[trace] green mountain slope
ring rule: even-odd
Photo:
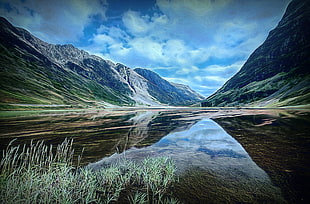
[[[310,57],[309,53],[310,47],[310,1],[298,0],[293,0],[289,5],[283,17],[276,28],[270,32],[265,42],[252,53],[240,71],[229,80],[216,92],[205,100],[201,106],[268,106],[272,107],[279,106],[292,106],[310,104]]]
[[[0,102],[2,105],[7,104],[52,104],[89,105],[93,105],[98,101],[105,101],[116,104],[128,104],[133,102],[126,94],[129,90],[124,84],[118,83],[117,91],[104,83],[104,78],[96,76],[94,78],[88,77],[83,77],[71,69],[80,67],[77,65],[73,66],[73,62],[69,62],[65,65],[57,63],[45,55],[30,42],[35,40],[44,45],[49,45],[32,36],[32,35],[25,30],[16,28],[9,24],[5,19],[1,18],[0,43],[0,83],[1,87],[0,92]],[[101,70],[91,70],[98,74],[105,67],[98,62],[96,68]],[[91,58],[82,60],[86,64],[96,63]],[[123,84],[123,90],[119,88]],[[70,46],[71,49],[77,49]]]
[[[8,109],[21,104],[24,106],[29,104],[54,107],[63,105],[79,107],[106,105],[111,104],[124,106],[147,105],[189,105],[201,101],[202,97],[197,93],[189,91],[187,87],[171,85],[177,93],[168,100],[162,100],[165,95],[157,93],[167,93],[167,87],[156,84],[157,90],[151,93],[149,87],[155,84],[141,75],[130,68],[120,64],[116,64],[112,62],[90,54],[71,45],[57,45],[49,44],[33,36],[26,30],[12,26],[6,19],[0,17],[0,109]],[[158,77],[163,81],[170,84],[159,76]],[[148,72],[155,75],[153,71]]]

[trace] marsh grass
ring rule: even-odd
[[[175,165],[173,161],[168,158],[146,158],[142,162],[138,163],[125,159],[120,160],[99,170],[95,170],[85,167],[79,165],[81,158],[73,159],[74,151],[72,147],[73,141],[67,139],[56,147],[45,145],[43,141],[33,142],[28,146],[13,146],[11,142],[3,153],[3,157],[0,163],[0,202],[3,203],[179,203],[167,193],[169,188],[175,180]]]

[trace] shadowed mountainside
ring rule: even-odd
[[[216,92],[205,100],[201,106],[269,106],[273,107],[282,106],[290,106],[310,104],[310,70],[309,72],[310,60],[309,52],[310,44],[310,1],[298,0],[293,0],[289,5],[283,17],[275,29],[270,32],[265,42],[252,53],[240,71],[229,80]]]

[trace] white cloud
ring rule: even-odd
[[[158,0],[157,4],[162,13],[157,12],[145,14],[137,11],[128,10],[122,17],[122,22],[125,29],[114,26],[107,27],[103,25],[98,31],[98,36],[103,32],[114,39],[113,52],[112,49],[107,50],[113,57],[117,61],[125,60],[124,63],[129,63],[128,66],[145,66],[149,68],[155,68],[159,66],[180,66],[179,73],[189,73],[190,67],[200,64],[205,64],[210,58],[221,59],[231,59],[236,58],[245,60],[248,56],[263,40],[267,33],[262,31],[258,24],[243,18],[252,15],[245,9],[236,8],[236,2],[229,0],[222,0],[218,1],[208,0],[195,0],[191,1],[171,0]],[[244,5],[251,5],[255,3],[245,1]],[[256,14],[261,12],[262,8],[257,8]],[[131,60],[132,57],[139,58],[139,60]],[[95,42],[99,48],[100,42]],[[244,16],[237,14],[239,12],[245,15]],[[101,46],[105,47],[103,41]],[[142,63],[140,65],[134,62]]]
[[[115,43],[115,40],[111,37],[105,34],[98,34],[100,35],[96,35],[93,39],[93,41],[97,44],[102,44],[111,45]]]
[[[208,73],[211,74],[229,73],[234,73],[238,71],[243,65],[245,61],[238,61],[234,63],[229,65],[223,66],[216,64],[210,65],[208,66],[204,69],[203,70]]]
[[[112,53],[118,56],[125,56],[129,55],[132,49],[133,48],[129,48],[123,47],[125,46],[121,43],[117,43],[112,45],[109,47],[111,53]]]
[[[163,14],[154,13],[151,15],[145,15],[139,12],[128,10],[123,16],[122,20],[128,32],[133,37],[124,39],[126,45],[133,48],[129,51],[139,54],[145,61],[141,66],[149,66],[153,65],[158,66],[162,65],[171,66],[179,65],[182,73],[185,67],[190,67],[197,64],[205,62],[211,57],[219,59],[235,58],[244,59],[261,43],[266,35],[256,34],[259,29],[257,24],[243,19],[230,10],[229,6],[234,5],[230,0],[215,1],[207,0],[184,1],[172,0],[173,1],[162,0],[158,0],[157,3]],[[134,55],[128,53],[130,57]]]
[[[176,74],[183,75],[188,74],[192,74],[200,70],[199,69],[199,68],[195,66],[192,66],[188,68],[179,68],[177,72],[176,70]]]
[[[161,44],[149,38],[145,37],[141,38],[135,38],[129,42],[129,45],[138,53],[144,57],[148,58],[153,61],[160,61],[164,60],[162,43]]]
[[[169,55],[175,58],[178,58],[186,51],[186,47],[183,41],[178,39],[169,39],[165,44],[165,54],[168,55]]]
[[[205,89],[209,90],[213,90],[218,88],[218,86],[197,86],[202,90],[207,90]]]
[[[183,78],[179,78],[167,77],[163,77],[164,79],[170,82],[178,83],[183,84],[190,84],[190,81],[187,79]]]
[[[151,25],[149,25],[148,18],[150,17],[145,16],[141,16],[139,12],[137,12],[129,10],[124,14],[122,19],[126,27],[131,33],[136,35],[143,34],[149,31]]]
[[[121,41],[128,41],[130,37],[127,32],[117,27],[108,27],[104,25],[102,25],[97,29],[97,33],[93,34],[96,36],[96,35],[105,34],[116,40]]]
[[[54,1],[44,0],[41,1],[33,0],[22,1],[18,0],[2,0],[2,3],[9,5],[9,10],[1,6],[0,14],[5,17],[14,24],[25,28],[29,30],[38,37],[48,42],[55,43],[73,42],[76,41],[83,36],[83,31],[85,27],[91,20],[94,15],[100,16],[102,20],[106,19],[105,15],[107,3],[105,0],[92,0],[94,1],[82,0],[77,1],[75,0],[52,0]]]
[[[224,78],[220,76],[194,76],[193,78],[198,81],[201,82],[206,81],[210,81],[221,82],[221,83],[226,81],[227,79],[228,78]]]

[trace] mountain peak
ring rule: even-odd
[[[9,22],[7,19],[1,16],[0,17],[0,25],[1,23],[2,27],[6,27],[4,26],[14,28]]]
[[[112,62],[90,54],[83,50],[77,48],[70,44],[60,45],[56,45],[47,43],[34,36],[25,29],[14,27],[5,18],[0,18],[0,45],[1,49],[0,56],[0,83],[1,87],[0,94],[0,105],[6,107],[12,104],[66,104],[76,106],[94,106],[110,104],[121,105],[162,105],[166,104],[173,105],[189,105],[198,102],[200,99],[195,92],[188,94],[184,94],[184,89],[173,85],[163,79],[157,74],[149,70],[144,70],[144,75],[122,64],[115,64]],[[151,80],[146,76],[153,76]],[[167,93],[172,95],[166,96]]]
[[[310,24],[310,1],[297,0],[293,0],[289,5],[283,17],[276,28],[271,31],[264,43],[255,50],[250,56],[240,71],[224,84],[217,92],[206,99],[202,104],[204,106],[285,106],[310,104],[310,69],[309,71],[310,60],[309,52],[310,46],[310,29],[308,25]]]

